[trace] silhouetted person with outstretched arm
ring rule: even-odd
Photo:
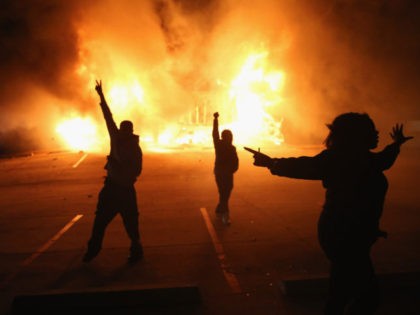
[[[221,216],[224,224],[230,224],[229,199],[233,188],[234,178],[234,173],[238,170],[239,162],[235,146],[232,145],[233,137],[231,130],[223,130],[220,139],[218,121],[219,114],[216,112],[214,115],[212,135],[215,151],[215,157],[214,172],[219,195],[219,202],[216,209],[216,214]]]
[[[274,176],[275,175],[299,179],[320,180],[326,190],[325,201],[318,223],[318,240],[330,263],[330,284],[329,295],[325,308],[325,315],[358,314],[374,314],[379,304],[379,291],[376,277],[370,255],[371,248],[379,236],[386,237],[386,233],[380,230],[379,224],[383,209],[388,184],[383,172],[391,167],[399,154],[401,145],[412,138],[404,136],[402,124],[395,125],[390,134],[393,142],[379,152],[372,152],[378,145],[378,133],[369,115],[351,112],[339,115],[328,127],[330,132],[325,141],[326,149],[312,157],[271,158],[263,153],[254,153],[254,165],[268,168]]]
[[[131,241],[130,252],[128,258],[128,262],[135,262],[143,257],[143,250],[140,239],[138,220],[138,211],[136,193],[134,185],[142,170],[142,151],[139,145],[139,136],[133,133],[133,125],[131,121],[125,120],[120,123],[120,128],[118,128],[112,116],[112,114],[103,94],[101,81],[97,81],[95,88],[100,98],[100,105],[106,124],[110,138],[110,150],[105,167],[107,174],[105,178],[104,185],[99,194],[96,212],[91,236],[88,242],[88,248],[83,258],[83,262],[88,262],[98,255],[101,249],[106,228],[116,215],[120,214],[123,220],[124,226]]]

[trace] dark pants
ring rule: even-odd
[[[99,194],[96,212],[91,237],[88,243],[88,251],[94,253],[98,253],[101,249],[106,228],[116,215],[121,214],[126,232],[131,241],[131,250],[136,250],[140,243],[140,238],[138,220],[138,212],[136,196],[136,192],[134,186],[121,186],[114,183],[107,178],[103,187]]]
[[[224,213],[229,212],[229,208],[228,204],[232,189],[233,189],[233,174],[229,173],[215,172],[215,177],[218,190],[219,194],[219,202],[216,209],[216,212],[220,213]]]
[[[371,260],[368,254],[358,254],[353,251],[354,256],[350,257],[346,255],[335,259],[331,260],[329,296],[325,308],[325,315],[337,315],[346,314],[363,315],[361,314],[369,315],[374,314],[379,304],[379,293],[377,281]]]
[[[370,257],[370,253],[374,240],[364,237],[362,231],[354,229],[350,229],[353,233],[347,233],[345,228],[340,228],[336,221],[331,223],[321,216],[319,227],[319,236],[320,244],[330,262],[329,294],[325,308],[324,315],[339,315],[346,314],[369,315],[374,314],[379,305],[380,295],[377,280],[372,262]]]

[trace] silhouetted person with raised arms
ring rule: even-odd
[[[223,130],[220,139],[218,121],[219,114],[217,112],[213,114],[214,117],[212,134],[215,151],[215,157],[214,172],[219,195],[219,202],[216,209],[216,214],[221,216],[224,224],[229,225],[230,223],[229,199],[233,188],[234,178],[234,173],[238,170],[239,162],[235,146],[232,145],[233,137],[231,130]]]
[[[104,185],[99,195],[91,237],[88,243],[88,248],[83,258],[83,262],[88,262],[98,255],[101,249],[106,228],[116,215],[120,214],[123,220],[124,226],[131,241],[130,249],[130,253],[128,257],[128,262],[135,262],[143,257],[143,250],[140,239],[138,220],[138,211],[136,195],[136,191],[134,185],[142,170],[142,151],[139,145],[139,136],[133,133],[133,125],[131,121],[125,120],[120,123],[120,128],[118,128],[112,116],[112,114],[103,94],[101,81],[97,81],[95,88],[100,98],[100,105],[110,137],[110,150],[105,167],[107,174],[105,178]]]
[[[412,137],[403,136],[403,124],[394,126],[390,135],[393,141],[380,152],[372,152],[378,145],[378,133],[372,120],[367,114],[349,112],[337,116],[332,123],[328,125],[329,133],[325,141],[326,149],[312,157],[271,158],[263,153],[254,153],[254,165],[268,168],[274,176],[275,175],[299,179],[320,180],[326,190],[325,201],[318,223],[318,240],[330,263],[330,289],[324,315],[357,314],[374,314],[379,304],[379,290],[373,265],[370,256],[371,248],[379,236],[387,237],[386,233],[380,230],[379,223],[388,186],[387,180],[383,173],[393,165],[400,151],[400,146]]]

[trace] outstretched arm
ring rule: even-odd
[[[215,146],[216,144],[220,139],[218,124],[218,119],[219,115],[218,112],[215,112],[213,115],[214,118],[213,123],[213,128],[212,132],[213,142]]]
[[[254,153],[254,166],[267,167],[273,175],[288,177],[298,179],[319,180],[322,178],[323,166],[323,161],[325,158],[325,151],[313,157],[303,156],[299,157],[279,158],[272,158],[269,156],[258,151]]]
[[[253,163],[255,166],[266,167],[270,169],[273,165],[274,163],[274,159],[265,154],[261,153],[258,149],[258,152],[255,152],[253,157],[254,159],[254,163]]]
[[[119,132],[116,124],[114,120],[113,119],[112,114],[104,96],[102,88],[102,84],[101,79],[100,81],[96,81],[96,84],[95,89],[97,92],[100,98],[100,104],[106,123],[108,131],[111,137]]]

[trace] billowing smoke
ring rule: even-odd
[[[382,134],[381,140],[389,141],[388,132],[395,122],[405,123],[410,120],[419,120],[420,114],[419,100],[420,64],[418,57],[420,53],[420,7],[418,2],[410,0],[394,1],[372,1],[343,0],[339,1],[317,1],[319,5],[310,14],[305,10],[299,13],[294,24],[293,30],[296,35],[296,42],[290,52],[293,59],[290,63],[294,69],[289,69],[293,77],[293,93],[297,103],[287,109],[297,110],[296,114],[302,117],[300,123],[296,116],[290,123],[296,128],[307,122],[309,126],[317,125],[324,129],[311,128],[318,133],[325,135],[326,130],[321,123],[332,120],[334,116],[342,112],[351,111],[367,112],[373,118]],[[303,134],[309,134],[305,129]]]
[[[131,118],[140,134],[152,128],[163,128],[192,110],[197,102],[209,102],[208,114],[225,106],[227,87],[239,70],[246,51],[261,47],[268,51],[270,65],[286,74],[285,86],[281,92],[283,100],[282,105],[273,109],[273,115],[283,119],[282,130],[287,143],[321,143],[326,133],[325,125],[338,114],[347,111],[367,111],[385,133],[393,123],[420,119],[420,73],[418,57],[420,53],[420,6],[416,0],[380,0],[372,1],[350,0],[285,1],[195,0],[131,0],[111,1],[5,0],[0,3],[0,124],[0,149],[4,152],[12,150],[10,138],[18,134],[25,144],[12,147],[32,149],[59,146],[54,130],[57,120],[75,112],[93,117],[103,126],[94,91],[94,79],[102,79],[106,93],[112,85],[139,82],[144,91],[143,97],[136,100],[136,111],[114,113],[117,120]]]
[[[2,88],[2,102],[8,103],[14,99],[16,95],[26,91],[26,85],[30,82],[54,95],[65,98],[71,97],[74,92],[66,83],[71,82],[71,71],[78,58],[77,43],[78,39],[73,20],[76,14],[75,8],[71,5],[55,1],[6,1],[2,2],[1,19],[1,67],[2,75],[0,81]],[[69,2],[73,5],[77,2]]]
[[[78,37],[76,23],[80,17],[81,1],[19,1],[7,1],[0,2],[0,96],[0,148],[1,152],[34,150],[53,139],[54,135],[51,131],[51,120],[60,109],[58,105],[71,104],[66,106],[79,106],[83,101],[80,90],[80,79],[76,76],[75,69],[79,59],[78,44]]]

